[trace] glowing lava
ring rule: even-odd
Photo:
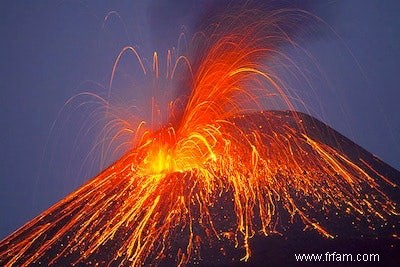
[[[182,85],[187,86],[189,95],[178,101],[185,103],[183,111],[173,105],[169,122],[159,130],[148,129],[139,124],[136,147],[103,172],[3,241],[0,246],[0,263],[7,266],[37,263],[87,263],[131,265],[160,262],[169,257],[175,257],[178,265],[201,259],[201,247],[211,243],[223,247],[230,244],[243,251],[242,260],[247,261],[251,255],[250,239],[257,234],[269,235],[279,232],[282,225],[298,220],[328,238],[335,236],[316,215],[331,216],[333,212],[342,212],[359,221],[367,220],[370,225],[396,214],[396,206],[381,189],[382,182],[392,186],[396,185],[374,169],[370,159],[352,157],[340,150],[337,144],[318,138],[318,132],[304,122],[305,115],[294,112],[260,112],[247,114],[261,108],[260,99],[266,99],[271,103],[283,103],[287,109],[294,110],[286,90],[280,78],[270,72],[263,63],[269,57],[280,56],[290,62],[276,47],[293,43],[281,26],[294,26],[304,13],[281,11],[271,12],[267,18],[262,18],[255,11],[228,18],[205,33],[204,48],[195,55],[198,64],[187,65],[193,80]],[[175,65],[171,64],[171,52],[168,52],[167,66],[175,66],[167,71],[167,77],[172,79],[179,64],[190,64],[189,56],[178,56]],[[105,259],[99,260],[94,257],[101,250],[106,251]],[[158,79],[157,57],[154,53],[153,69]],[[58,251],[50,257],[49,251]]]

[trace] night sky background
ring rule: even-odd
[[[0,240],[72,191],[85,181],[98,173],[103,168],[99,164],[83,165],[88,170],[82,171],[82,161],[91,149],[93,133],[83,136],[77,134],[82,125],[83,112],[66,109],[57,120],[57,115],[69,97],[86,90],[105,96],[105,89],[84,81],[94,81],[107,87],[113,62],[119,51],[126,45],[135,45],[144,58],[151,58],[153,50],[157,50],[162,55],[169,48],[176,46],[178,35],[183,29],[190,34],[201,28],[203,19],[236,3],[232,1],[150,1],[0,1],[0,126]],[[400,81],[400,5],[399,1],[303,1],[296,3],[274,2],[271,6],[302,8],[322,18],[336,33],[323,26],[319,34],[302,37],[302,46],[314,56],[327,79],[322,81],[316,73],[313,82],[316,97],[304,99],[311,113],[397,169],[400,169],[400,93],[398,85]],[[145,101],[149,92],[131,92],[133,98]],[[104,17],[111,11],[117,11],[123,21],[116,16],[110,16],[103,28]],[[129,64],[125,64],[119,75],[129,75]],[[79,137],[79,149],[71,148]],[[56,121],[56,126],[51,132],[52,124]],[[107,161],[115,160],[117,155]]]

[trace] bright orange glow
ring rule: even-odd
[[[191,94],[169,104],[170,121],[158,130],[144,128],[144,122],[137,127],[136,146],[117,162],[4,241],[8,249],[0,251],[0,258],[6,266],[37,263],[46,252],[63,245],[51,262],[55,263],[79,250],[76,262],[85,261],[101,247],[105,247],[114,239],[120,240],[109,262],[135,265],[158,262],[173,253],[179,266],[200,255],[200,246],[210,240],[234,241],[236,247],[243,252],[242,260],[247,261],[251,255],[250,239],[259,234],[270,235],[278,232],[279,225],[289,223],[298,217],[306,227],[311,228],[327,238],[333,238],[334,234],[317,219],[316,213],[329,214],[330,210],[345,212],[362,221],[365,215],[382,220],[397,213],[396,206],[382,190],[370,171],[372,167],[361,161],[355,162],[334,146],[323,142],[306,129],[301,116],[294,112],[264,112],[262,103],[265,99],[271,103],[283,103],[285,109],[295,110],[280,78],[271,73],[263,61],[273,56],[287,57],[277,50],[277,45],[294,44],[282,29],[282,24],[295,27],[296,15],[302,17],[304,13],[276,11],[261,20],[253,11],[229,19],[226,27],[222,22],[210,31],[204,51],[196,58],[200,63],[191,65],[189,56],[176,56],[176,64],[171,63],[173,56],[168,50],[166,76],[170,79],[179,75],[177,64],[187,64],[192,80],[186,84]],[[154,52],[152,68],[157,80],[164,76],[158,66],[160,59]],[[138,58],[144,73],[149,73],[135,50],[130,47],[122,50],[117,62],[125,51],[132,50]],[[16,242],[22,232],[35,226],[34,234]],[[223,210],[230,214],[229,222],[219,218],[219,214]],[[34,244],[40,248],[33,253],[28,251]],[[289,222],[283,221],[281,210],[287,215]],[[225,205],[218,204],[218,200],[225,197]],[[55,225],[64,224],[53,233]],[[174,248],[172,244],[177,238],[179,242]],[[181,102],[185,103],[183,110],[179,110]],[[392,186],[396,185],[382,176]],[[39,245],[34,242],[41,240]]]

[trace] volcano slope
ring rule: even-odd
[[[396,238],[398,230],[399,219],[396,206],[400,199],[397,184],[400,178],[399,172],[325,124],[303,113],[288,111],[265,111],[231,117],[227,127],[235,126],[231,130],[230,140],[235,139],[240,143],[251,141],[249,146],[237,147],[229,145],[229,153],[234,155],[233,160],[204,164],[209,171],[205,174],[197,170],[188,170],[152,175],[144,175],[137,171],[139,163],[137,150],[131,151],[97,176],[23,226],[0,243],[0,266],[45,265],[120,265],[125,266],[144,264],[187,265],[268,264],[281,265],[295,262],[295,253],[323,253],[327,252],[358,253],[380,253],[380,262],[394,265],[398,262],[399,242]]]

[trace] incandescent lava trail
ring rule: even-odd
[[[399,173],[322,123],[304,114],[295,112],[287,89],[281,79],[269,70],[264,63],[268,58],[277,57],[287,64],[294,63],[276,48],[283,45],[296,45],[284,29],[294,26],[308,14],[297,11],[284,10],[272,12],[264,19],[254,10],[226,18],[193,38],[193,59],[188,55],[178,56],[168,50],[166,79],[174,79],[182,63],[188,70],[188,78],[183,84],[189,93],[168,104],[169,121],[163,126],[155,129],[143,122],[137,127],[134,148],[104,171],[8,237],[0,243],[0,264],[5,266],[39,264],[86,264],[136,265],[171,261],[178,265],[201,262],[201,250],[207,247],[214,247],[222,253],[230,248],[237,248],[241,253],[241,260],[246,261],[251,257],[251,239],[255,236],[281,233],[286,226],[298,220],[307,228],[313,229],[326,238],[335,238],[335,233],[329,223],[338,212],[358,225],[367,224],[371,232],[379,224],[390,221],[397,213],[396,203],[389,198],[386,189],[395,188]],[[144,73],[154,73],[155,79],[160,79],[157,53],[150,71],[140,60]],[[266,105],[261,102],[270,104],[269,109],[284,104],[289,111],[260,111]],[[136,51],[132,48],[125,48],[118,58],[127,50]]]

